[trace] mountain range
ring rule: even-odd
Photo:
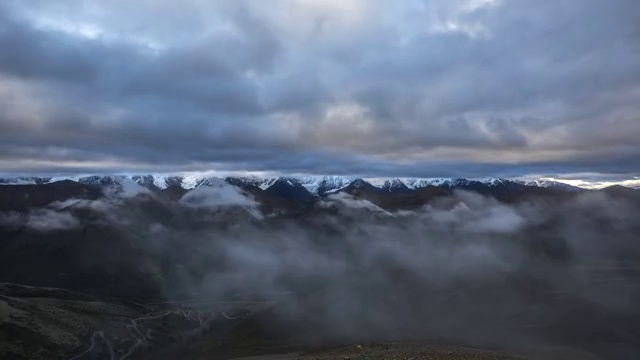
[[[476,179],[454,178],[363,178],[336,176],[278,177],[258,177],[254,176],[238,177],[175,176],[171,175],[93,175],[91,176],[42,177],[16,177],[0,178],[0,185],[43,185],[68,180],[87,185],[97,185],[101,186],[119,184],[126,182],[132,182],[151,190],[161,190],[173,187],[189,190],[203,186],[211,186],[211,184],[222,180],[232,185],[242,188],[256,187],[262,190],[273,189],[297,189],[301,193],[303,188],[309,195],[318,196],[335,192],[361,182],[364,182],[381,191],[390,193],[405,192],[431,186],[439,187],[449,190],[455,189],[510,188],[537,187],[575,191],[581,189],[571,185],[551,180],[533,180],[529,181],[513,179],[495,178]]]
[[[72,199],[97,199],[109,194],[116,194],[132,197],[142,192],[156,195],[160,198],[175,201],[182,201],[186,198],[197,198],[207,193],[239,193],[240,197],[259,204],[262,210],[270,213],[284,211],[288,213],[306,213],[316,204],[335,194],[339,197],[345,194],[356,199],[367,201],[380,208],[389,211],[418,209],[439,198],[447,197],[458,191],[470,191],[507,203],[512,203],[539,197],[551,200],[562,201],[585,192],[601,192],[620,197],[638,198],[640,192],[631,188],[616,186],[599,190],[588,190],[551,180],[528,181],[499,178],[474,179],[454,178],[362,178],[334,176],[282,177],[259,177],[255,176],[237,177],[175,176],[159,175],[94,175],[90,176],[0,178],[0,211],[23,210],[45,207],[52,203]]]

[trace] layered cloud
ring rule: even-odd
[[[639,175],[640,97],[640,4],[633,0],[555,2],[491,0],[370,2],[358,0],[313,2],[298,0],[268,2],[181,1],[84,3],[86,2],[10,1],[0,4],[0,169],[7,172],[118,171],[175,171],[207,169],[304,172],[380,176],[514,176],[532,174],[552,175],[578,173],[608,174],[624,179]]]

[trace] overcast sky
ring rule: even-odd
[[[632,179],[640,174],[640,0],[431,0],[417,1],[315,0],[227,1],[179,0],[43,1],[4,0],[0,2],[0,171],[19,173],[221,170],[384,176],[460,177],[543,175],[570,178]]]

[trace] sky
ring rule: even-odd
[[[257,171],[341,175],[416,177],[555,177],[577,182],[640,182],[640,0],[415,0],[407,1],[325,0],[219,1],[187,0],[33,1],[3,0],[0,6],[0,172],[18,174],[92,172]]]

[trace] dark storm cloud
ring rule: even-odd
[[[640,173],[640,145],[640,60],[640,4],[633,0],[557,2],[490,0],[400,2],[326,1],[311,3],[295,1],[257,2],[188,2],[165,0],[153,3],[114,1],[109,3],[8,1],[0,4],[0,164],[3,171],[73,171],[81,169],[116,171],[133,167],[153,171],[201,169],[260,170],[386,176],[468,176],[550,174],[577,172]]]

